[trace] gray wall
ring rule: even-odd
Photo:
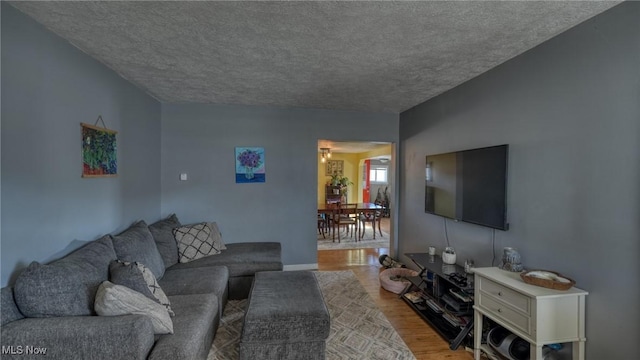
[[[208,105],[162,105],[162,216],[175,212],[183,223],[207,220],[217,221],[226,242],[280,241],[283,248],[284,265],[317,264],[316,210],[317,206],[317,139],[329,139],[339,141],[374,141],[397,142],[398,126],[398,114],[392,114],[267,107]],[[235,184],[234,150],[236,146],[265,147],[266,183]],[[188,181],[179,181],[179,173],[188,173]]]
[[[82,241],[92,240],[106,233],[122,229],[137,219],[154,220],[160,216],[160,104],[99,63],[10,6],[2,2],[1,137],[1,197],[1,270],[2,286],[8,285],[18,271],[33,260],[44,261],[63,254],[80,245]],[[82,179],[80,122],[93,123],[101,114],[108,128],[119,131],[117,137],[119,174],[118,178]]]
[[[495,250],[497,266],[504,245],[519,248],[525,267],[555,270],[575,279],[578,287],[587,290],[587,354],[590,359],[637,359],[637,342],[640,337],[639,324],[640,224],[640,161],[640,2],[622,4],[564,33],[483,75],[400,115],[400,252],[425,252],[429,244],[442,249],[445,245],[443,218],[426,214],[423,208],[425,155],[506,143],[510,145],[508,187],[508,213],[511,229],[506,232],[496,231],[493,250],[491,229],[447,221],[450,244],[458,251],[458,263],[472,257],[478,266],[491,266]]]

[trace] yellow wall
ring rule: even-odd
[[[361,201],[362,197],[360,186],[359,186],[362,181],[362,177],[360,173],[360,165],[361,161],[369,158],[387,155],[391,155],[391,145],[389,144],[371,151],[356,154],[348,153],[332,153],[331,160],[344,160],[344,175],[348,177],[353,184],[348,187],[348,202],[353,203]],[[317,199],[319,204],[325,202],[325,185],[330,181],[331,177],[325,175],[325,163],[321,163],[321,154],[319,153],[317,158],[318,168],[318,180]]]
[[[344,175],[349,178],[349,180],[355,184],[349,185],[347,193],[348,197],[347,202],[352,203],[357,202],[358,196],[358,175],[359,169],[358,165],[360,160],[359,154],[352,154],[332,153],[332,156],[330,160],[344,160]],[[325,175],[326,168],[324,163],[321,162],[321,154],[318,154],[318,186],[317,199],[319,204],[325,202],[325,185],[331,180],[330,176]]]

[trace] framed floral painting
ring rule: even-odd
[[[92,125],[81,123],[82,133],[82,160],[83,164],[82,177],[86,178],[105,177],[113,177],[117,176],[117,160],[116,131]]]
[[[264,148],[260,147],[235,147],[235,163],[236,183],[265,183],[265,159]]]

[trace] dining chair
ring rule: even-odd
[[[318,228],[318,232],[322,235],[323,239],[327,239],[325,235],[328,228],[328,223],[327,219],[326,214],[322,213],[318,213],[317,216]]]
[[[380,237],[384,237],[381,230],[381,222],[382,212],[378,210],[373,211],[363,211],[359,213],[359,220],[361,224],[361,230],[360,239],[363,239],[366,229],[366,223],[371,223],[373,234],[373,239],[377,238],[376,237],[376,223],[377,223],[379,234],[380,232]]]
[[[334,216],[334,239],[336,227],[338,234],[338,242],[341,243],[341,227],[344,226],[346,231],[353,238],[355,234],[355,240],[358,241],[359,229],[359,223],[357,211],[357,204],[341,204],[337,212]]]

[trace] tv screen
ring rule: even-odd
[[[508,145],[500,145],[488,147],[426,156],[425,207],[425,212],[457,220],[502,230],[508,230],[506,213]]]

